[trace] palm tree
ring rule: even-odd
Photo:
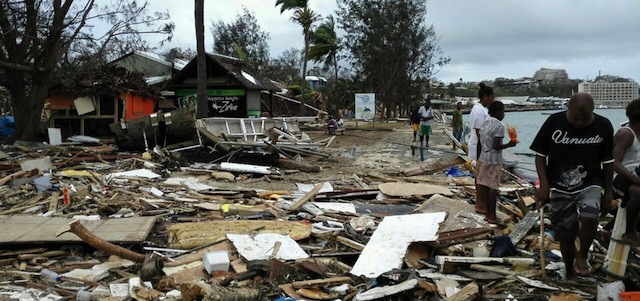
[[[312,45],[310,47],[307,55],[307,59],[311,59],[315,62],[323,62],[325,70],[333,66],[334,72],[334,101],[337,100],[338,66],[337,61],[337,55],[340,48],[339,41],[336,34],[335,27],[335,22],[333,16],[329,16],[323,23],[321,23],[311,35],[310,41]]]
[[[301,96],[304,104],[304,93],[306,81],[307,62],[312,24],[321,19],[320,15],[316,13],[308,7],[308,0],[276,0],[276,6],[281,5],[281,13],[288,10],[293,10],[293,15],[290,20],[299,24],[303,30],[304,40],[303,63],[303,67],[301,81]],[[305,105],[301,106],[300,114],[303,115],[305,111]]]
[[[204,33],[204,0],[195,0],[195,26],[197,46],[197,57],[196,61],[197,69],[197,117],[199,118],[208,117],[207,92],[206,71],[206,61]]]

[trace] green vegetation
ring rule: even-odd
[[[522,96],[541,97],[546,96],[569,97],[574,93],[578,91],[578,84],[582,80],[565,80],[540,84],[539,87],[533,87],[523,88],[510,85],[501,85],[503,86],[495,85],[493,86],[496,96]],[[477,97],[478,93],[478,86],[473,84],[467,84],[467,88],[455,87],[455,96],[468,97]]]

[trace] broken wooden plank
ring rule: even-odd
[[[322,279],[309,280],[305,281],[299,281],[291,283],[292,287],[295,289],[315,287],[320,287],[333,286],[348,283],[353,283],[353,279],[351,277],[344,276],[338,277]]]
[[[332,293],[322,290],[313,288],[310,289],[306,288],[302,288],[304,289],[300,289],[296,290],[296,294],[297,293],[303,297],[310,298],[308,299],[315,300],[334,300],[340,296],[340,294],[336,292],[332,292]]]
[[[471,263],[470,268],[475,270],[487,272],[491,272],[497,274],[506,276],[510,276],[517,275],[517,273],[511,270],[500,267],[477,264],[472,264]]]
[[[204,136],[213,142],[214,142],[214,146],[216,150],[221,151],[224,153],[228,153],[230,150],[230,146],[221,143],[223,140],[214,134],[210,132],[199,123],[197,123],[198,125],[196,128],[200,134]]]
[[[72,233],[65,233],[58,237],[54,236],[59,229],[67,226],[73,219],[69,218],[55,217],[44,217],[20,215],[12,216],[0,216],[0,245],[11,244],[45,243],[52,242],[81,242],[82,240]],[[137,218],[116,219],[112,219],[93,221],[81,221],[82,224],[90,231],[105,240],[110,242],[125,243],[144,241],[154,224],[156,219],[155,217],[135,217]],[[48,199],[42,203],[49,203]]]
[[[437,242],[441,244],[445,243],[449,241],[467,238],[481,235],[492,232],[494,229],[486,228],[466,228],[463,229],[448,231],[438,233],[438,237]]]
[[[356,296],[356,300],[378,300],[384,297],[390,296],[406,291],[410,290],[417,286],[419,280],[415,279],[409,279],[405,281],[395,285],[385,286],[379,286],[363,292],[359,292]]]
[[[335,239],[339,242],[347,246],[356,250],[362,251],[364,249],[365,245],[362,244],[342,236],[337,236]]]
[[[535,224],[538,220],[538,211],[529,211],[526,215],[521,221],[517,223],[513,231],[508,235],[511,240],[513,245],[515,245],[527,235],[530,230]]]
[[[476,295],[479,293],[479,287],[475,282],[471,282],[473,283],[470,283],[464,287],[459,291],[458,292],[447,299],[449,301],[466,301],[475,300]]]
[[[307,202],[311,199],[322,189],[323,185],[323,183],[314,186],[314,188],[312,189],[299,199],[291,206],[290,210],[294,211],[298,210]]]
[[[41,253],[27,254],[22,254],[18,255],[17,259],[20,260],[28,260],[36,258],[49,257],[53,257],[57,256],[66,255],[67,253],[66,251],[58,250],[53,250],[45,252]]]
[[[57,191],[53,191],[49,201],[49,207],[48,211],[54,212],[57,210],[59,194]]]
[[[392,183],[385,183],[378,185],[379,190],[386,195],[390,196],[405,197],[428,195],[432,195],[437,194],[448,196],[452,196],[454,194],[447,188],[442,186],[436,185],[424,184],[410,183],[390,182]]]
[[[357,174],[353,174],[353,178],[361,187],[361,188],[365,189],[369,189],[369,185],[364,182]]]
[[[15,207],[14,208],[2,211],[0,211],[0,215],[5,215],[12,214],[18,212],[20,212],[29,208],[45,204],[49,203],[49,200],[45,200],[34,204],[21,206]],[[1,219],[0,221],[0,225],[2,223]]]
[[[232,220],[216,220],[212,221],[174,224],[169,227],[169,244],[171,248],[185,249],[189,249],[198,247],[220,241],[226,240],[226,234],[276,233],[290,236],[295,240],[303,239],[307,237],[311,234],[311,224],[305,221],[299,222],[290,221]]]
[[[436,263],[440,265],[441,271],[446,263],[465,263],[469,264],[476,263],[484,263],[491,262],[505,264],[505,263],[512,264],[520,263],[525,264],[534,264],[536,259],[530,258],[505,258],[483,257],[474,257],[452,256],[446,256],[436,255]]]

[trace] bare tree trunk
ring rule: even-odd
[[[307,100],[305,96],[306,77],[307,69],[307,59],[309,47],[310,34],[307,29],[304,34],[305,41],[303,57],[303,65],[301,83],[301,105],[299,115],[303,117],[306,113],[306,108]]]
[[[334,70],[334,92],[333,90],[334,101],[338,107],[339,110],[340,108],[341,107],[345,107],[341,104],[339,104],[338,97],[338,70],[337,57],[335,53],[333,54]],[[339,117],[343,117],[345,116],[341,116]]]
[[[197,45],[197,112],[196,114],[198,118],[203,118],[208,117],[207,85],[207,69],[205,49],[204,24],[204,0],[195,0],[195,26]]]
[[[15,122],[14,127],[14,134],[3,142],[10,143],[18,139],[25,140],[35,140],[42,139],[43,135],[40,128],[42,111],[48,94],[49,84],[50,80],[46,80],[52,76],[48,74],[38,74],[33,77],[32,82],[31,91],[27,92],[25,77],[25,73],[18,71],[14,71],[12,76],[7,77],[7,87],[10,92],[14,118]]]

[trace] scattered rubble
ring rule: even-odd
[[[540,231],[540,219],[533,200],[531,184],[511,173],[505,173],[499,200],[499,217],[508,226],[501,228],[486,223],[474,210],[475,189],[462,152],[452,152],[445,124],[434,124],[433,147],[425,151],[426,162],[421,162],[410,142],[410,129],[400,123],[391,131],[347,131],[344,135],[327,137],[320,128],[311,134],[323,141],[318,149],[309,135],[304,138],[276,129],[270,139],[238,142],[212,133],[213,122],[202,128],[229,147],[226,153],[206,144],[177,152],[157,148],[144,153],[121,153],[111,146],[77,142],[54,145],[20,143],[2,148],[0,159],[0,265],[0,299],[39,300],[269,300],[392,300],[472,300],[480,296],[488,300],[586,300],[604,294],[606,284],[614,301],[626,285],[627,294],[639,287],[640,253],[632,247],[623,278],[599,268],[613,256],[607,249],[611,239],[605,231],[599,234],[591,252],[591,263],[596,273],[579,281],[564,281],[558,245],[548,227]],[[255,151],[275,154],[275,160],[248,159],[238,154],[255,155]],[[541,268],[541,249],[548,265]]]

